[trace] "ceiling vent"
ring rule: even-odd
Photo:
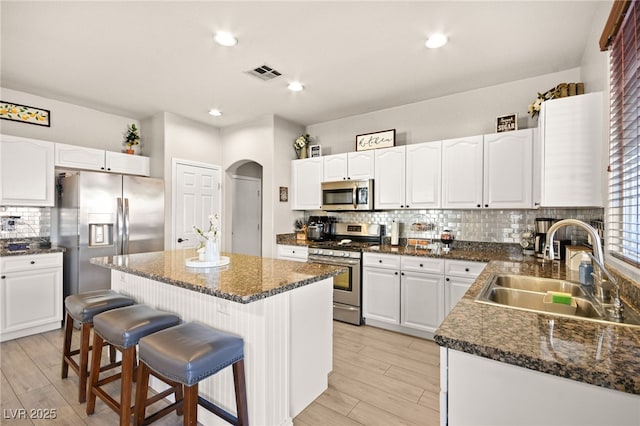
[[[276,78],[282,75],[280,72],[265,64],[248,71],[247,73],[256,77],[264,81],[268,81]]]

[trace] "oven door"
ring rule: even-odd
[[[360,259],[331,257],[327,256],[318,256],[310,255],[308,261],[314,263],[318,263],[348,267],[347,271],[334,277],[334,303],[339,303],[353,306],[360,307],[361,288],[360,275],[360,267],[361,263]]]

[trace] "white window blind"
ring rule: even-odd
[[[624,16],[622,24],[610,45],[610,80],[611,88],[610,133],[609,199],[608,248],[610,254],[637,267],[640,267],[640,139],[639,134],[640,112],[640,8],[637,1],[633,1]]]

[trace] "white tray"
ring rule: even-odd
[[[229,257],[224,256],[220,256],[219,260],[215,261],[200,261],[198,257],[193,257],[186,259],[185,264],[189,267],[218,267],[228,265],[230,261]]]

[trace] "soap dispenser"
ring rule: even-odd
[[[593,268],[590,257],[587,253],[583,252],[581,256],[581,259],[579,267],[579,280],[582,285],[589,286],[593,285],[593,275],[592,277]]]

